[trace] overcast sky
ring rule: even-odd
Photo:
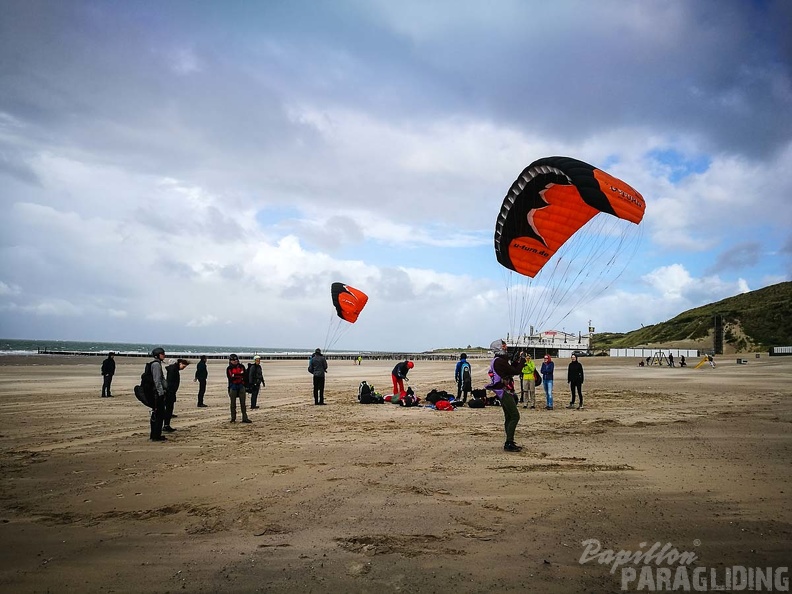
[[[164,1],[0,0],[0,331],[1,337],[301,348],[325,346],[334,318],[329,285],[339,280],[368,293],[368,307],[334,346],[340,349],[416,350],[487,344],[511,331],[503,272],[492,249],[495,220],[506,192],[523,168],[540,157],[565,154],[604,168],[636,188],[647,202],[638,252],[626,273],[597,298],[582,304],[553,329],[627,331],[673,317],[686,309],[792,279],[792,2],[735,0],[508,0],[484,2],[404,0]]]

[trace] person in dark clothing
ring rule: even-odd
[[[180,373],[190,362],[179,357],[176,362],[169,364],[166,368],[166,392],[164,412],[164,425],[163,430],[166,432],[173,432],[176,430],[170,426],[171,419],[176,416],[173,413],[177,393],[180,383]]]
[[[236,412],[237,414],[236,400],[239,399],[243,423],[249,423],[253,422],[247,417],[246,400],[246,394],[244,382],[246,370],[244,366],[240,363],[237,355],[233,354],[229,356],[229,365],[226,371],[228,382],[228,392],[230,401],[231,421],[232,423],[236,422]]]
[[[509,360],[507,346],[504,340],[493,341],[491,346],[494,356],[491,363],[490,372],[492,383],[486,387],[493,391],[500,402],[504,415],[504,426],[506,438],[504,445],[504,451],[517,452],[523,449],[514,442],[515,431],[520,419],[520,414],[517,404],[518,398],[515,391],[513,379],[515,375],[519,376],[526,361],[521,358],[512,364]]]
[[[398,397],[399,400],[403,398],[406,394],[404,387],[404,380],[406,380],[409,370],[413,368],[415,364],[411,361],[407,360],[397,364],[392,371],[393,394]]]
[[[114,359],[114,352],[109,352],[107,359],[104,360],[101,367],[101,374],[103,377],[103,381],[101,397],[112,397],[111,390],[111,385],[116,366]]]
[[[582,365],[578,360],[577,356],[574,354],[571,356],[572,360],[568,367],[567,381],[571,390],[571,403],[566,407],[571,409],[575,407],[575,392],[577,391],[579,398],[578,410],[582,409],[583,407],[582,385],[584,381],[584,373]]]
[[[461,400],[463,404],[467,401],[468,395],[472,390],[472,369],[469,362],[468,363],[466,353],[461,353],[460,358],[455,367],[455,380],[457,384],[457,400]]]
[[[326,357],[322,355],[321,350],[317,348],[311,358],[308,367],[308,372],[313,375],[313,396],[315,405],[325,405],[324,399],[325,377],[328,367]]]
[[[261,356],[255,355],[253,364],[248,368],[248,381],[251,397],[251,409],[255,409],[259,408],[257,404],[257,399],[261,388],[266,386],[263,375],[263,370],[261,364]]]
[[[668,366],[671,367],[675,367],[674,358],[673,354],[670,352],[669,351],[668,360]]]
[[[153,441],[164,441],[168,439],[162,435],[163,424],[165,416],[165,407],[166,391],[167,387],[166,380],[162,367],[162,362],[165,358],[165,351],[160,346],[152,350],[153,360],[150,367],[155,391],[154,393],[155,405],[152,409],[150,422],[151,426],[150,439]]]
[[[206,365],[207,357],[202,355],[196,367],[194,382],[198,382],[199,386],[197,407],[204,407],[208,406],[204,402],[208,375],[207,364]]]

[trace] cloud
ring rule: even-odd
[[[490,342],[511,329],[503,278],[493,253],[493,228],[501,200],[520,171],[537,157],[568,154],[604,168],[636,187],[648,201],[640,250],[629,271],[606,293],[575,311],[562,323],[585,329],[590,318],[600,327],[625,330],[675,315],[686,307],[790,277],[789,223],[792,215],[792,100],[786,3],[642,2],[640,8],[613,0],[530,5],[506,0],[482,10],[480,3],[376,2],[240,4],[228,12],[189,3],[136,3],[123,7],[91,0],[51,4],[10,0],[0,10],[0,54],[16,58],[0,66],[0,298],[0,324],[9,335],[78,338],[82,336],[195,343],[320,346],[327,329],[330,283],[341,279],[370,293],[370,305],[343,340],[362,348],[407,349]]]

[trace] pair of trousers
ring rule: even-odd
[[[553,379],[545,379],[542,384],[543,385],[546,397],[546,406],[552,409],[553,405]]]
[[[204,404],[204,398],[206,390],[207,380],[205,379],[199,379],[198,381],[199,385],[199,389],[197,397],[198,401],[198,405]]]
[[[152,439],[161,437],[165,415],[165,395],[155,395],[155,405],[151,412],[150,424],[151,428],[150,435]]]
[[[170,426],[171,419],[173,414],[174,407],[176,399],[176,395],[172,394],[166,393],[165,399],[164,410],[164,426]]]
[[[570,382],[571,396],[571,402],[570,404],[574,406],[575,402],[575,394],[576,389],[579,397],[579,407],[583,407],[582,384],[578,383]]]
[[[393,394],[401,397],[407,394],[404,389],[403,379],[399,378],[395,375],[392,374]]]
[[[535,382],[532,376],[531,378],[521,378],[521,395],[522,393],[521,401],[524,401],[531,406],[535,406]],[[527,400],[525,397],[527,393]]]
[[[504,425],[506,437],[506,443],[510,443],[514,442],[515,431],[520,419],[520,415],[517,403],[516,395],[510,392],[505,391],[501,399],[501,405],[504,415]]]
[[[111,386],[113,375],[109,374],[103,375],[103,382],[101,396],[103,397],[107,397],[111,396]]]
[[[325,376],[319,376],[313,375],[313,394],[315,405],[324,404],[324,400]]]
[[[243,420],[247,419],[246,398],[246,393],[243,385],[239,384],[237,389],[236,385],[229,387],[228,391],[230,402],[231,421],[233,422],[236,420],[237,410],[236,402],[239,398],[242,416]]]
[[[470,388],[465,389],[462,382],[460,381],[457,386],[457,400],[461,400],[465,403],[471,390]]]
[[[254,384],[251,388],[251,393],[250,402],[251,408],[256,407],[257,405],[257,399],[261,388],[260,384]]]

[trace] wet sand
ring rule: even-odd
[[[595,562],[580,564],[584,539],[598,539],[604,548],[638,550],[641,542],[667,544],[694,553],[701,568],[788,566],[792,527],[790,464],[792,456],[792,358],[763,356],[744,365],[721,359],[716,369],[639,368],[633,359],[585,358],[584,411],[564,409],[569,396],[564,382],[556,381],[556,410],[523,410],[516,441],[525,447],[521,453],[503,452],[503,414],[498,407],[449,411],[356,403],[357,384],[364,378],[388,394],[393,361],[330,362],[325,407],[314,406],[305,362],[265,362],[261,408],[250,412],[253,425],[230,424],[223,362],[209,361],[208,408],[196,409],[194,363],[183,372],[172,433],[164,444],[148,441],[148,410],[131,395],[144,361],[119,357],[112,399],[100,399],[100,359],[56,356],[0,357],[0,543],[0,592],[618,592],[619,573]],[[409,382],[421,397],[433,388],[453,391],[453,363],[418,362]],[[488,360],[473,361],[476,388],[485,385]],[[563,380],[568,361],[556,361]]]

